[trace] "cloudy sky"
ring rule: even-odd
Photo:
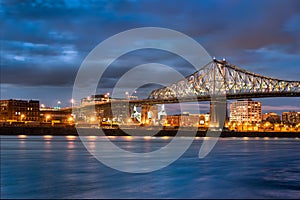
[[[77,72],[84,59],[94,47],[107,38],[125,30],[142,27],[162,27],[179,31],[191,37],[200,43],[210,55],[219,58],[225,57],[229,62],[253,72],[277,78],[291,80],[300,80],[300,1],[294,0],[249,0],[191,1],[187,0],[169,1],[150,0],[142,1],[129,0],[115,1],[78,0],[60,1],[44,0],[28,1],[0,0],[1,62],[1,99],[15,98],[20,99],[37,99],[49,106],[55,106],[57,101],[61,101],[63,105],[69,105],[72,93],[72,89]],[[168,52],[153,50],[142,50],[131,52],[121,57],[105,72],[105,76],[99,86],[99,92],[110,91],[120,76],[134,66],[151,62],[158,62],[169,66],[177,70],[185,76],[193,72],[193,68],[185,61]],[[300,110],[300,98],[277,98],[273,99],[262,99],[265,110],[272,110],[280,112],[284,110]]]

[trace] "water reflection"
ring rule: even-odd
[[[7,137],[1,136],[1,184],[1,199],[10,198],[295,198],[299,198],[300,164],[298,138],[292,139],[284,139],[280,138],[267,140],[263,138],[259,140],[250,138],[245,142],[244,138],[236,139],[227,138],[227,139],[220,138],[214,149],[208,156],[201,160],[197,157],[202,141],[197,139],[183,156],[172,164],[163,169],[153,173],[141,174],[132,174],[122,173],[105,166],[87,152],[83,144],[75,137],[55,136],[47,139],[41,136],[29,136],[25,139],[18,136],[11,136]],[[129,150],[144,152],[150,152],[164,145],[168,142],[161,138],[142,137],[138,138],[117,137],[112,139],[122,146],[129,146]],[[97,149],[96,145],[101,145],[101,137],[87,137],[87,144],[90,149]],[[125,165],[125,161],[119,165]]]
[[[45,135],[43,136],[45,140],[50,140],[54,137],[51,135]]]
[[[131,140],[133,139],[133,136],[125,136],[125,139],[130,141]]]
[[[169,136],[163,136],[162,139],[167,140],[171,139],[170,138]]]
[[[88,146],[90,150],[95,150],[96,146],[96,143],[94,142],[90,142],[89,141]]]
[[[97,136],[88,136],[88,140],[93,141],[95,141],[97,138]]]
[[[67,137],[66,135],[66,139],[70,141],[71,139],[71,141],[76,139],[77,137],[72,135],[68,135]]]
[[[27,137],[27,135],[18,135],[18,138],[22,139],[26,139]]]
[[[151,136],[144,136],[144,138],[143,136],[144,140],[151,140]]]
[[[68,144],[68,149],[72,149],[76,146],[74,146],[74,142],[73,141],[69,141]]]

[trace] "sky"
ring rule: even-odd
[[[1,70],[1,99],[37,99],[48,106],[55,106],[59,100],[63,106],[69,106],[74,82],[78,69],[88,54],[100,43],[111,36],[130,29],[144,27],[162,27],[182,32],[200,43],[210,55],[220,59],[225,58],[229,62],[243,68],[256,73],[276,78],[290,80],[300,80],[300,0],[212,0],[208,1],[174,0],[147,0],[143,1],[127,0],[114,1],[78,0],[60,1],[44,0],[28,1],[0,0]],[[184,60],[168,52],[147,49],[128,53],[120,57],[108,68],[99,84],[99,93],[110,92],[120,77],[134,66],[151,62],[161,63],[170,66],[186,76],[194,72],[193,68]],[[257,99],[263,102],[264,111],[271,111],[300,110],[300,98],[272,98],[270,99]],[[141,91],[142,95],[146,96],[148,90]],[[158,73],[164,73],[163,69]]]

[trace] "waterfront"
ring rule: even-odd
[[[119,172],[103,165],[90,155],[76,136],[1,136],[1,198],[296,198],[300,196],[300,160],[299,155],[300,147],[298,138],[221,138],[211,153],[203,159],[198,159],[198,153],[203,139],[197,138],[187,152],[178,160],[161,170],[152,173],[140,174],[131,174]],[[112,141],[124,149],[136,152],[150,152],[165,145],[173,138],[169,137],[155,138],[133,137],[111,137]],[[102,139],[89,136],[85,136],[90,140],[89,146],[101,145]],[[124,166],[127,163],[119,163]]]

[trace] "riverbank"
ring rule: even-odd
[[[147,130],[146,128],[128,129],[120,130],[122,129],[103,129],[83,128],[77,129],[73,127],[0,127],[0,135],[63,135],[61,136],[71,135],[78,136],[78,129],[81,135],[101,135],[99,131],[103,130],[107,136],[130,136],[128,135],[137,136],[154,136],[158,137],[167,136],[174,136],[177,134],[177,130]],[[226,131],[222,131],[220,137],[284,137],[289,138],[300,137],[300,132],[240,132]],[[195,136],[195,131],[187,130],[182,130],[178,132],[178,136]],[[196,136],[201,137],[205,137],[207,132],[208,131],[204,131],[198,130]],[[215,134],[219,135],[217,132]]]

